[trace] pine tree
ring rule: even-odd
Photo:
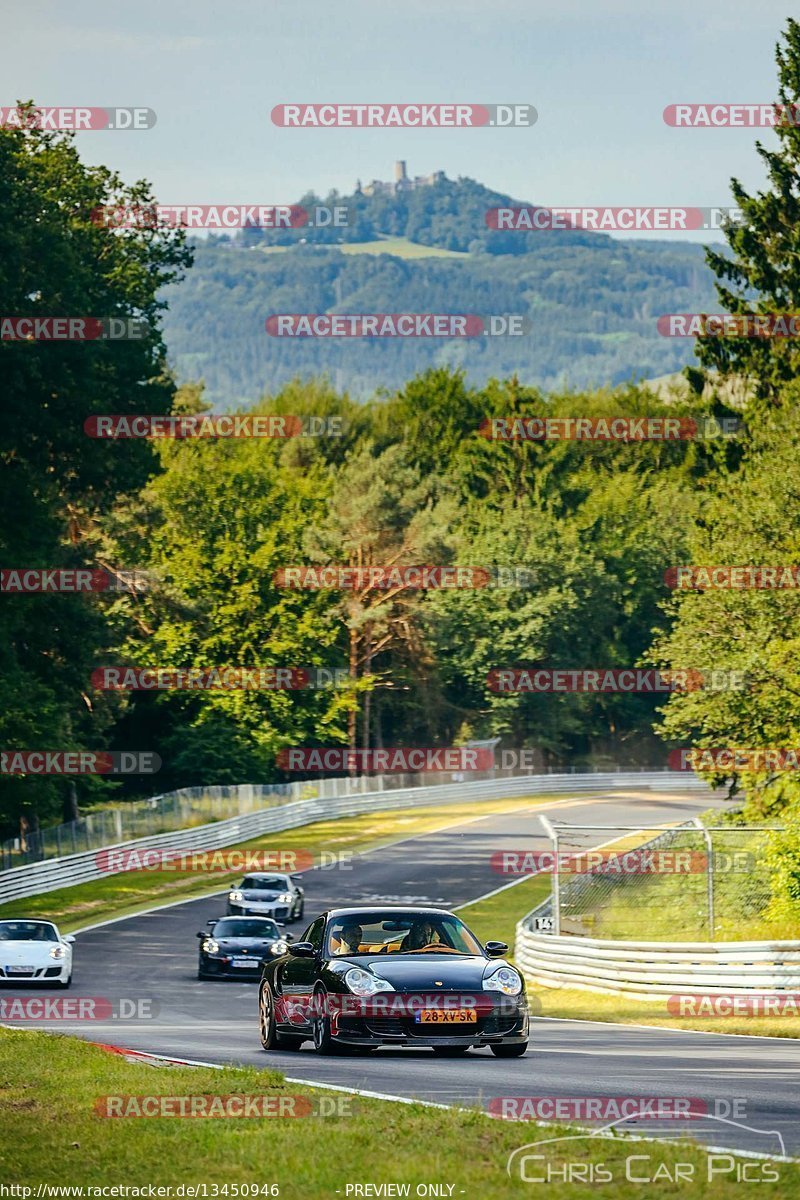
[[[742,218],[726,228],[727,253],[708,248],[705,258],[717,277],[716,290],[724,309],[731,313],[800,313],[800,79],[800,24],[790,17],[782,41],[775,47],[779,83],[775,130],[779,146],[768,150],[758,141],[755,146],[767,169],[768,189],[751,197],[734,177],[731,182],[733,196]],[[738,376],[745,381],[752,396],[752,407],[762,410],[779,404],[782,385],[800,374],[800,342],[791,337],[743,337],[709,336],[698,339],[697,353],[704,368],[714,368],[724,377]]]

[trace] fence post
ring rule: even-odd
[[[709,941],[714,942],[715,926],[714,895],[713,841],[710,834],[698,817],[694,817],[691,821],[702,833],[706,845],[707,857],[707,897]]]
[[[553,936],[559,936],[561,931],[560,926],[560,883],[558,867],[558,833],[546,816],[540,814],[539,819],[551,842],[553,857],[553,867],[551,889],[551,902],[553,913]]]

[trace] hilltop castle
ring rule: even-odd
[[[359,178],[356,183],[355,193],[367,196],[386,195],[392,195],[422,187],[433,185],[446,178],[444,171],[437,171],[427,176],[408,177],[405,160],[397,160],[395,164],[394,181],[387,181],[373,180],[363,187]]]

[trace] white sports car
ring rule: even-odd
[[[61,936],[56,926],[48,921],[33,919],[0,920],[0,981],[17,982],[30,981],[50,983],[61,988],[68,988],[72,982],[73,960],[72,945],[76,939],[71,935]]]

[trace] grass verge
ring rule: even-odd
[[[445,1185],[436,1195],[471,1198],[530,1196],[530,1185],[505,1174],[508,1155],[519,1147],[576,1132],[560,1126],[545,1127],[487,1119],[481,1112],[438,1109],[344,1096],[287,1083],[276,1071],[253,1069],[155,1068],[130,1062],[74,1038],[0,1029],[0,1176],[5,1184],[145,1187],[204,1186],[198,1196],[237,1196],[231,1185],[277,1185],[284,1200],[347,1196],[347,1184],[393,1184],[410,1189],[386,1193],[414,1196],[419,1183]],[[561,1172],[547,1187],[550,1200],[584,1195],[586,1186],[562,1183],[564,1162],[573,1161],[582,1172],[601,1163],[612,1181],[594,1184],[593,1196],[642,1200],[641,1184],[626,1180],[626,1158],[638,1154],[636,1175],[660,1176],[647,1190],[647,1197],[689,1194],[667,1181],[679,1162],[692,1170],[692,1197],[730,1197],[736,1163],[731,1157],[726,1173],[708,1180],[710,1156],[696,1146],[584,1138],[540,1147],[546,1161],[536,1163],[534,1173]],[[257,1096],[277,1098],[302,1097],[306,1108],[324,1101],[342,1104],[337,1115],[263,1118],[105,1118],[94,1109],[100,1097]],[[789,1163],[751,1164],[751,1170],[774,1172],[778,1178],[757,1188],[760,1197],[785,1196],[800,1189],[800,1167]],[[487,1076],[496,1075],[498,1088],[509,1090],[515,1063],[488,1062]]]

